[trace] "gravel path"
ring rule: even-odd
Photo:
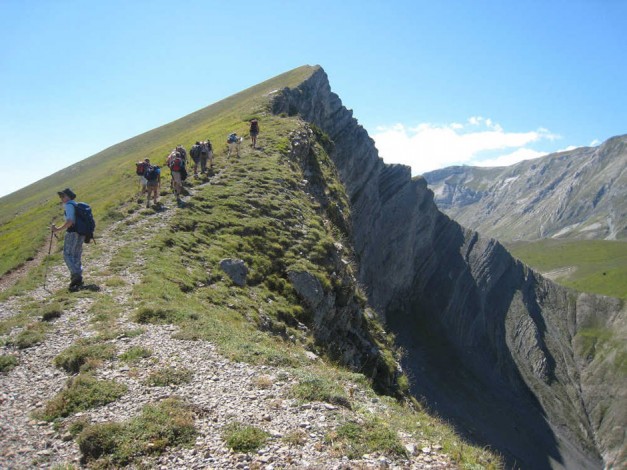
[[[439,453],[438,446],[431,447],[408,436],[403,438],[412,460],[392,460],[382,455],[367,455],[357,461],[330,454],[324,439],[326,434],[348,418],[358,419],[356,413],[343,407],[318,402],[301,404],[288,397],[288,390],[297,382],[292,372],[273,367],[232,362],[219,354],[211,343],[172,339],[177,327],[169,325],[138,325],[130,321],[129,314],[132,310],[131,292],[134,284],[140,282],[143,248],[151,235],[166,225],[176,210],[170,196],[160,198],[167,203],[163,211],[148,216],[140,211],[108,228],[100,237],[100,243],[95,250],[91,245],[84,249],[85,283],[98,285],[101,293],[111,294],[117,304],[128,308],[118,320],[117,330],[143,329],[145,333],[134,337],[122,337],[110,340],[119,355],[135,345],[150,349],[153,355],[130,367],[120,360],[108,361],[95,372],[98,378],[113,379],[128,386],[128,391],[118,400],[105,406],[69,416],[65,421],[88,418],[91,422],[120,421],[136,415],[143,405],[174,396],[194,405],[196,426],[199,432],[194,447],[170,449],[158,458],[146,459],[147,468],[174,469],[256,469],[301,468],[333,469],[408,468],[453,468],[446,456]],[[93,301],[89,295],[82,296],[53,323],[44,343],[22,350],[2,346],[2,354],[14,354],[18,359],[18,366],[6,374],[0,374],[0,468],[51,468],[71,465],[81,468],[79,448],[65,429],[33,418],[32,412],[40,409],[64,387],[70,375],[53,366],[53,358],[78,339],[95,335],[90,319],[89,309]],[[269,442],[255,454],[237,454],[228,449],[221,436],[223,426],[233,421],[239,421],[258,426],[270,434]],[[151,387],[146,385],[145,380],[152,370],[167,366],[189,369],[193,374],[191,382],[179,386]],[[0,320],[19,314],[25,303],[49,298],[51,294],[40,286],[27,294],[0,302]],[[107,287],[110,260],[122,249],[130,246],[136,254],[136,259],[118,275],[124,282],[123,286]],[[63,262],[49,266],[47,287],[53,292],[66,287],[68,275]],[[369,398],[359,390],[353,399],[374,410],[385,405],[376,398]],[[303,442],[296,445],[283,438],[289,435],[300,435]],[[139,237],[128,237],[129,229]]]

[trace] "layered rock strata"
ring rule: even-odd
[[[409,167],[383,164],[371,138],[331,90],[325,72],[320,68],[297,88],[282,90],[273,103],[274,113],[298,114],[327,133],[334,144],[331,154],[350,199],[354,248],[359,261],[359,280],[366,286],[370,302],[384,318],[407,353],[404,365],[413,377],[412,392],[473,440],[489,445],[503,453],[510,464],[526,468],[597,468],[619,466],[625,461],[625,435],[626,412],[624,352],[613,352],[606,344],[625,344],[624,310],[618,300],[576,293],[549,282],[510,256],[499,243],[464,228],[437,210],[424,178],[411,178]]]

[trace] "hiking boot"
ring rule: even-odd
[[[71,292],[75,292],[79,290],[83,285],[83,281],[82,276],[78,275],[80,276],[72,276],[70,285],[69,286],[69,291]]]

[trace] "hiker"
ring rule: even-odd
[[[175,151],[180,155],[183,160],[184,164],[188,163],[187,162],[187,153],[185,149],[181,144],[177,145]]]
[[[227,155],[229,158],[231,154],[235,151],[237,156],[239,157],[240,155],[240,146],[242,139],[241,137],[238,137],[236,133],[230,133],[227,140],[228,148],[228,153]]]
[[[197,141],[196,142],[190,149],[190,155],[194,164],[193,170],[194,172],[194,176],[197,177],[198,175],[198,167],[200,160],[202,148],[202,146],[201,142]]]
[[[185,161],[183,157],[180,152],[175,149],[168,157],[167,161],[167,165],[171,171],[172,184],[172,188],[178,201],[182,192],[183,187],[182,183],[186,176]]]
[[[208,139],[202,142],[201,147],[200,159],[201,169],[201,173],[203,174],[207,173],[207,162],[210,161],[210,168],[213,168],[213,154],[211,141]]]
[[[141,194],[147,193],[147,181],[144,176],[144,173],[148,165],[149,166],[148,160],[147,158],[143,161],[136,162],[136,173],[139,177],[139,181]]]
[[[257,139],[257,137],[259,133],[259,127],[258,120],[253,118],[250,122],[250,128],[249,133],[251,137],[252,145],[253,149],[256,149]]]
[[[147,181],[147,190],[146,207],[149,208],[150,206],[150,199],[152,194],[154,205],[156,206],[158,203],[157,199],[161,182],[161,171],[159,166],[154,166],[150,165],[150,161],[146,159],[148,166],[144,174]]]
[[[85,240],[85,236],[77,233],[75,228],[76,220],[76,202],[74,202],[76,195],[69,187],[58,193],[64,208],[65,222],[62,226],[58,227],[54,224],[51,225],[51,231],[55,234],[65,229],[63,253],[64,260],[70,272],[71,279],[69,290],[72,292],[78,291],[83,284],[82,273],[83,270],[81,260],[83,244]]]

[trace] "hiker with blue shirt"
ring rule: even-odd
[[[83,284],[82,273],[83,270],[81,260],[83,245],[86,236],[78,234],[75,227],[76,219],[76,204],[74,201],[76,194],[69,188],[67,188],[57,193],[61,199],[65,215],[65,222],[62,226],[58,227],[54,224],[51,225],[51,231],[55,234],[66,229],[64,240],[63,256],[71,275],[71,282],[68,289],[72,292],[78,291]]]

